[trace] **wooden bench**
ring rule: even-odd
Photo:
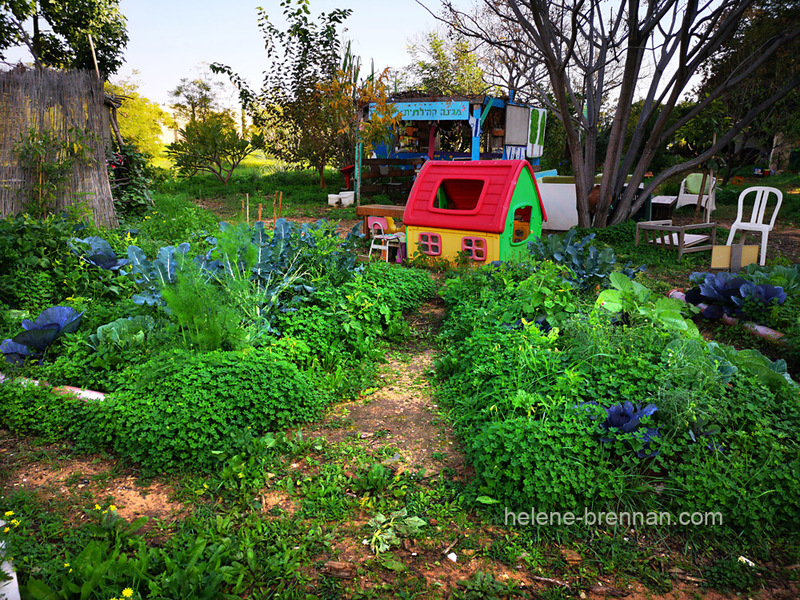
[[[683,254],[707,250],[711,250],[716,241],[716,233],[717,223],[703,223],[678,226],[672,224],[672,220],[658,220],[637,223],[635,245],[639,246],[640,238],[640,233],[644,233],[644,238],[647,243],[670,250],[675,249],[678,254],[677,259],[681,260]],[[711,233],[706,234],[688,233],[709,228]],[[698,245],[709,240],[711,244],[703,245]]]

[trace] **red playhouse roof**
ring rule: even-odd
[[[438,161],[430,160],[424,164],[413,185],[403,216],[403,225],[479,231],[490,233],[501,233],[504,228],[509,207],[518,180],[523,169],[527,169],[534,183],[543,217],[547,219],[532,169],[526,160],[463,161]],[[449,208],[437,208],[437,193],[441,187],[448,198]]]

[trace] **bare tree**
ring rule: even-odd
[[[563,123],[576,180],[579,225],[602,227],[624,221],[640,208],[646,197],[666,178],[691,170],[709,159],[761,113],[800,85],[800,73],[795,73],[768,98],[748,112],[703,153],[656,175],[637,198],[636,191],[657,151],[682,127],[727,91],[739,85],[766,63],[782,46],[800,36],[800,17],[780,32],[695,105],[693,109],[675,119],[673,112],[697,70],[737,31],[744,14],[755,0],[619,0],[617,5],[601,0],[483,0],[484,7],[494,18],[521,32],[519,38],[496,39],[486,26],[477,26],[476,20],[444,0],[444,20],[463,33],[503,50],[516,47],[517,52],[543,63],[551,89],[538,85],[533,88],[546,103],[546,91],[553,95],[550,104]],[[599,197],[593,223],[588,198],[592,188],[601,118],[611,122]],[[631,109],[636,95],[643,95],[643,106],[628,141],[625,134],[632,119]],[[621,69],[621,76],[614,76],[615,69]],[[633,175],[626,188],[626,175]]]

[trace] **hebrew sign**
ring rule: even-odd
[[[453,101],[449,102],[396,102],[393,105],[398,113],[402,114],[402,119],[407,121],[420,120],[466,120],[469,116],[469,103],[466,101]],[[370,117],[372,116],[373,106],[371,103],[370,108]]]

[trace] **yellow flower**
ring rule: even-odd
[[[9,527],[5,527],[3,531],[4,533],[8,533],[10,530],[10,528]]]
[[[16,519],[15,519],[11,521],[11,524],[15,527],[19,526],[20,525],[20,521]]]
[[[97,504],[95,504],[94,509],[97,510],[101,510],[101,506]]]
[[[108,511],[107,510],[103,510],[102,513],[103,515],[107,514]]]
[[[122,596],[126,598],[129,598],[133,596],[133,590],[130,588],[125,588],[122,592]]]
[[[64,567],[67,568],[70,566],[70,563],[64,563]]]
[[[108,507],[109,512],[110,511],[115,512],[117,511],[117,507],[113,504]]]
[[[15,515],[16,514],[12,511],[6,511],[4,514],[5,517],[10,517]]]

